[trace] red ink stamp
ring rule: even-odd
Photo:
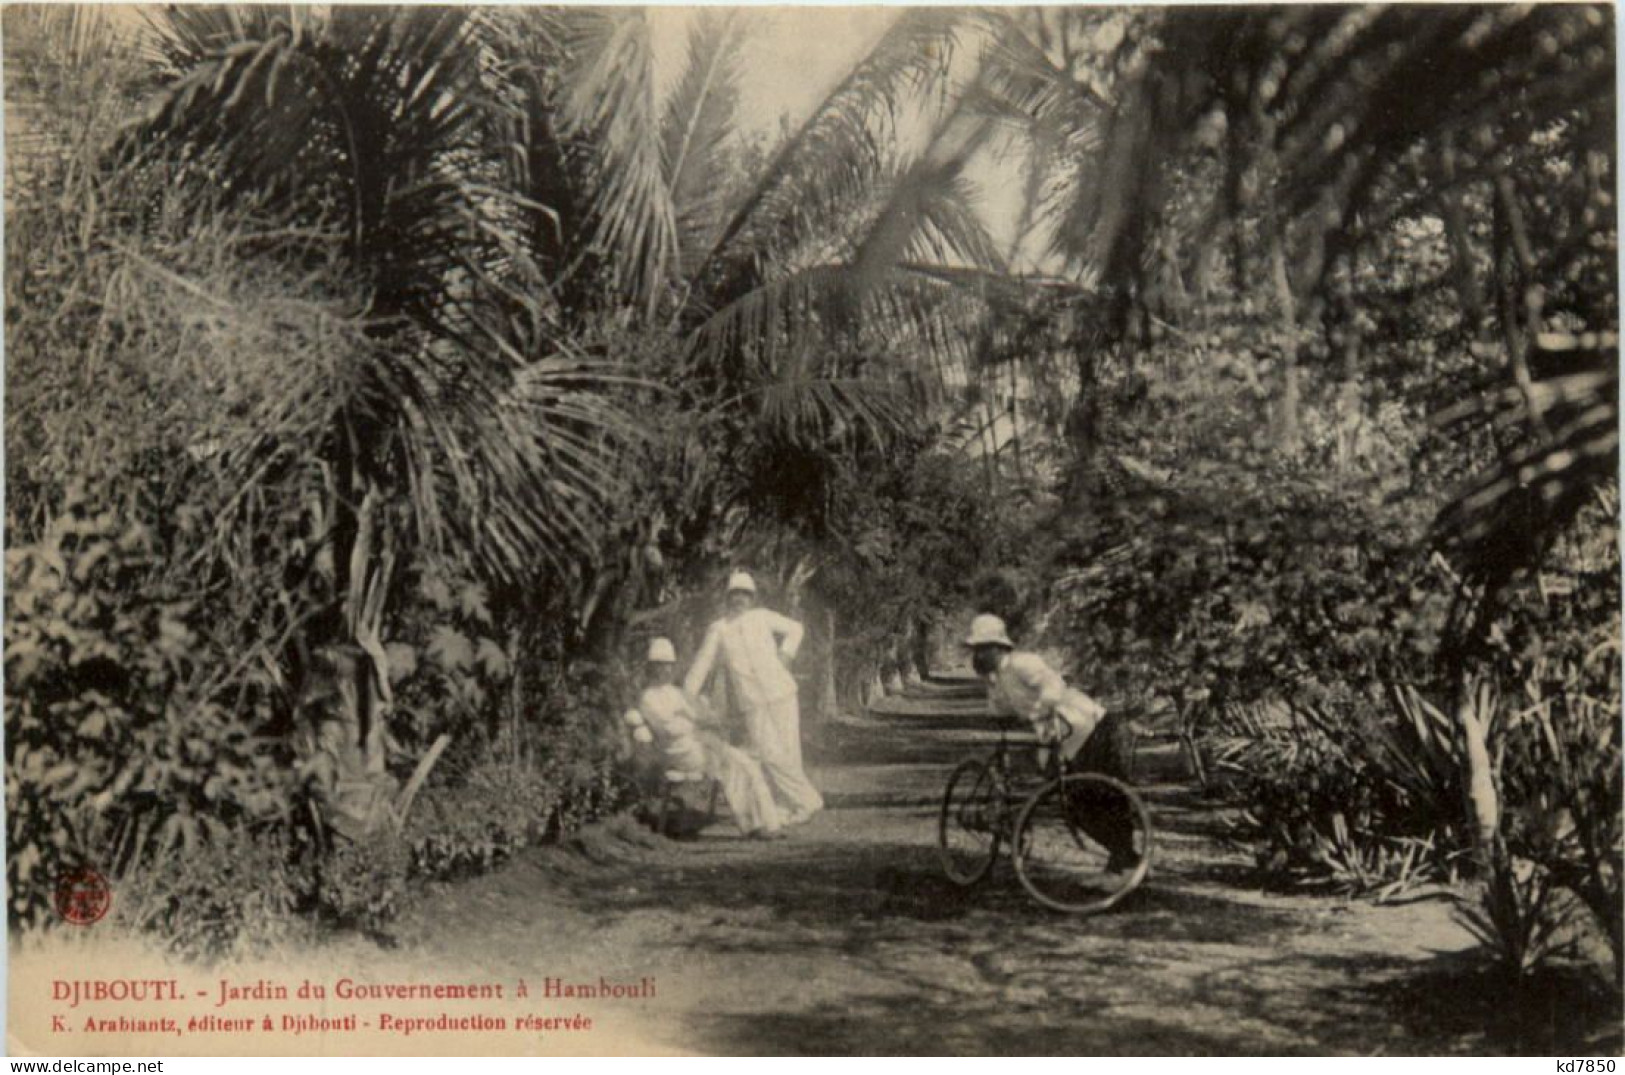
[[[96,870],[86,867],[67,871],[59,878],[55,892],[55,907],[64,920],[77,925],[90,925],[100,920],[110,908],[112,900],[111,889],[106,879]]]

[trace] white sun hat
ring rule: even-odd
[[[758,591],[754,579],[748,572],[740,571],[734,571],[728,579],[727,592],[746,592],[754,594]]]
[[[646,661],[653,663],[676,663],[677,658],[674,646],[668,638],[658,637],[650,640]]]
[[[969,634],[964,644],[970,647],[997,644],[1013,649],[1014,645],[1008,637],[1006,624],[1000,617],[990,614],[982,614],[975,617],[972,621]]]

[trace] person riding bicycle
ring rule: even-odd
[[[1016,717],[1026,722],[1039,737],[1039,768],[1045,768],[1049,750],[1058,750],[1064,770],[1099,773],[1127,782],[1129,745],[1126,723],[1081,691],[1067,685],[1065,678],[1036,653],[1017,652],[1002,618],[988,613],[974,617],[964,645],[971,649],[973,670],[988,686],[989,708],[995,717]],[[1126,870],[1138,865],[1139,857],[1133,846],[1133,818],[1115,803],[1102,802],[1079,818],[1077,823],[1111,853],[1110,870]]]

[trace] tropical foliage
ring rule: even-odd
[[[970,611],[992,607],[1032,640],[1066,650],[1093,689],[1171,720],[1247,813],[1244,831],[1272,875],[1378,893],[1466,873],[1484,879],[1484,901],[1463,912],[1515,971],[1563,948],[1576,899],[1619,952],[1617,348],[1613,13],[1601,6],[905,10],[808,110],[770,134],[750,124],[742,63],[755,23],[746,11],[695,11],[676,49],[638,9],[262,6],[165,8],[137,31],[88,8],[7,8],[7,57],[7,736],[10,914],[38,920],[57,871],[98,860],[143,885],[159,860],[280,862],[271,902],[364,930],[384,929],[416,878],[468,874],[627,801],[614,724],[634,643],[655,630],[691,642],[719,574],[747,565],[813,627],[808,703],[824,715],[930,658],[931,641]],[[266,909],[219,906],[189,946],[228,950]],[[170,931],[187,892],[150,884],[148,925]]]
[[[567,801],[600,802],[613,745],[594,716],[610,707],[589,657],[613,658],[629,612],[727,553],[725,534],[776,509],[750,499],[783,454],[877,450],[918,423],[907,410],[932,368],[886,342],[940,331],[939,282],[896,266],[948,255],[974,265],[992,260],[957,173],[976,136],[950,115],[917,159],[892,152],[882,129],[898,96],[940,68],[956,20],[925,11],[901,20],[802,125],[767,153],[734,137],[736,19],[696,19],[683,79],[657,102],[649,22],[639,10],[191,8],[163,12],[134,40],[89,12],[14,11],[16,96],[77,87],[76,110],[40,110],[41,145],[8,233],[11,379],[9,682],[46,729],[75,727],[50,717],[62,705],[184,737],[183,721],[215,721],[197,749],[238,751],[248,772],[294,771],[324,821],[314,845],[385,849],[449,738],[445,775],[468,788],[502,762],[538,773],[540,796],[521,832],[580,817]],[[73,743],[50,745],[12,736],[13,784],[56,805],[12,810],[14,914],[35,918],[57,861],[105,855],[112,824],[126,869],[188,849],[233,816],[188,802],[189,791],[84,767],[58,788]],[[352,853],[333,851],[313,890],[340,920],[378,923],[394,900],[339,880]],[[83,653],[31,640],[91,600],[120,607],[114,638]],[[157,661],[145,687],[185,713],[92,689],[85,666],[110,659],[135,669]],[[303,816],[301,795],[268,779],[247,784],[244,822]],[[235,612],[208,625],[226,658],[199,646],[184,620],[226,600]],[[204,680],[189,694],[153,679],[159,666]],[[445,870],[432,832],[418,858],[431,873]],[[138,766],[149,755],[109,740],[110,756]],[[227,777],[214,775],[200,799],[215,802]],[[105,779],[110,795],[85,795],[84,779]],[[106,531],[79,539],[86,513]]]

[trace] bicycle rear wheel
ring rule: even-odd
[[[1000,846],[999,818],[1002,811],[1002,799],[994,773],[986,763],[977,759],[966,759],[953,770],[946,787],[939,817],[939,851],[945,874],[956,884],[967,886],[982,880],[993,866]]]
[[[1141,884],[1147,874],[1151,858],[1152,832],[1149,811],[1129,785],[1099,774],[1079,772],[1045,784],[1025,805],[1015,827],[1012,856],[1019,881],[1044,906],[1067,913],[1088,914],[1108,910]],[[1115,858],[1108,844],[1118,848]]]

